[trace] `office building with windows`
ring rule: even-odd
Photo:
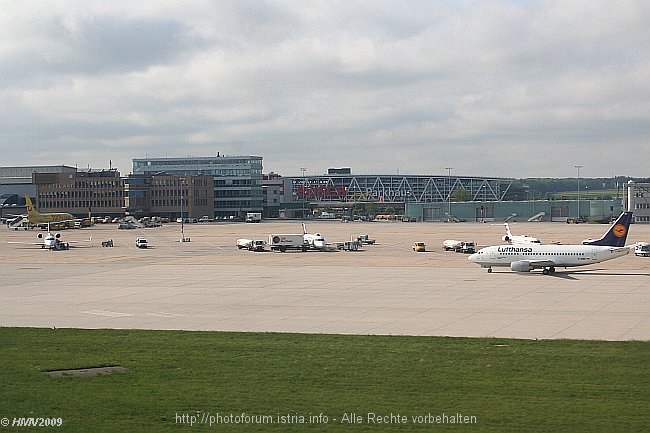
[[[126,212],[137,218],[145,216],[157,216],[164,217],[174,220],[180,217],[192,219],[198,219],[205,215],[212,217],[213,209],[213,176],[201,175],[175,176],[164,173],[162,174],[142,174],[136,175],[132,174],[124,180],[125,184],[125,196]]]
[[[179,176],[211,176],[213,180],[213,193],[211,198],[213,210],[211,216],[216,218],[243,217],[248,212],[263,212],[262,158],[258,156],[223,156],[219,155],[211,157],[162,158],[141,158],[133,159],[133,175],[156,174],[164,174]]]
[[[77,170],[75,167],[57,172],[32,172],[32,182],[36,188],[35,206],[42,212],[68,212],[78,216],[87,216],[88,214],[108,216],[115,216],[122,215],[124,210],[124,183],[117,169],[87,170]]]
[[[646,182],[638,182],[630,181],[626,184],[627,194],[627,210],[634,212],[633,217],[633,222],[638,223],[650,223],[650,183]]]

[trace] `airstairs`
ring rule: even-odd
[[[543,218],[546,214],[546,212],[542,211],[533,216],[528,219],[528,222],[541,222]]]

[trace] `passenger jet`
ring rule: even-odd
[[[7,243],[11,244],[15,244],[30,245],[39,246],[43,249],[58,251],[64,250],[68,250],[71,246],[70,244],[74,244],[87,242],[89,246],[92,241],[92,237],[87,241],[83,240],[81,241],[77,240],[64,242],[60,238],[60,233],[53,234],[50,230],[50,225],[48,222],[47,227],[47,234],[38,233],[37,238],[43,240],[40,242],[19,242],[11,241]]]
[[[502,238],[503,241],[513,244],[541,244],[540,239],[526,235],[513,235],[511,231],[508,223],[504,223],[505,228],[507,233]]]
[[[482,249],[468,257],[469,260],[492,272],[492,267],[510,267],[512,271],[521,272],[527,272],[540,267],[545,275],[553,274],[557,266],[566,268],[592,264],[614,259],[628,254],[633,246],[624,246],[632,218],[632,212],[623,212],[600,239],[583,241],[582,245],[544,245],[540,244],[491,246]]]
[[[27,217],[32,224],[47,223],[61,222],[74,221],[76,218],[72,215],[68,213],[41,213],[36,210],[28,194],[25,195],[26,202],[26,206],[28,213]]]

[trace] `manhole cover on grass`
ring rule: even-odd
[[[105,367],[97,367],[74,369],[55,370],[49,371],[45,371],[44,373],[49,376],[54,377],[62,377],[66,376],[79,377],[84,377],[95,376],[104,374],[121,373],[125,373],[131,371],[121,366],[107,366]]]

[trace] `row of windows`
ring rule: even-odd
[[[180,207],[180,199],[155,199],[150,201],[153,207],[164,207],[168,208],[172,207],[175,208]],[[203,199],[197,198],[192,201],[194,206],[208,206],[208,199]],[[183,206],[188,206],[188,200],[183,198]]]
[[[635,216],[635,221],[638,222],[650,222],[650,216]]]
[[[506,253],[500,253],[500,255],[513,256],[525,255],[526,256],[585,256],[585,253],[576,252],[570,253],[572,252],[568,252],[550,253],[551,252],[543,253],[531,253],[533,252],[527,253],[508,252]]]
[[[70,199],[97,198],[118,198],[124,196],[124,189],[119,189],[107,191],[105,190],[84,190],[62,191],[52,191],[42,190],[39,186],[39,190],[38,194],[39,200]]]
[[[40,211],[51,209],[71,209],[78,208],[76,209],[110,208],[122,208],[124,204],[123,200],[83,200],[79,201],[61,200],[50,201],[49,199],[45,201],[39,201]]]
[[[636,203],[635,206],[636,209],[650,209],[650,203]]]
[[[183,195],[188,197],[190,190],[186,188],[182,190],[167,190],[151,189],[151,197],[171,197]],[[193,196],[206,196],[211,192],[208,190],[194,189],[190,191],[193,193]]]
[[[218,208],[230,207],[234,208],[239,207],[257,207],[261,208],[263,203],[259,202],[259,203],[253,200],[225,200],[221,201],[215,202],[215,208],[220,207]]]
[[[253,191],[249,190],[234,190],[230,189],[224,190],[218,189],[214,191],[214,198],[233,197],[250,197],[258,194],[252,194]]]
[[[151,183],[152,186],[157,187],[173,187],[188,186],[188,183],[195,187],[204,187],[208,186],[208,179],[202,178],[193,178],[183,179],[176,178],[172,179],[154,179]]]
[[[231,186],[235,187],[239,186],[240,187],[244,187],[261,186],[263,180],[259,179],[214,179],[214,185],[220,187],[224,187]]]
[[[179,159],[165,160],[151,160],[143,161],[133,160],[134,168],[158,166],[184,166],[207,165],[234,165],[238,164],[259,165],[261,166],[262,162],[262,158],[243,158],[221,157],[214,158]]]
[[[87,188],[123,188],[124,182],[120,180],[115,180],[113,181],[75,181],[74,187],[78,189]]]

